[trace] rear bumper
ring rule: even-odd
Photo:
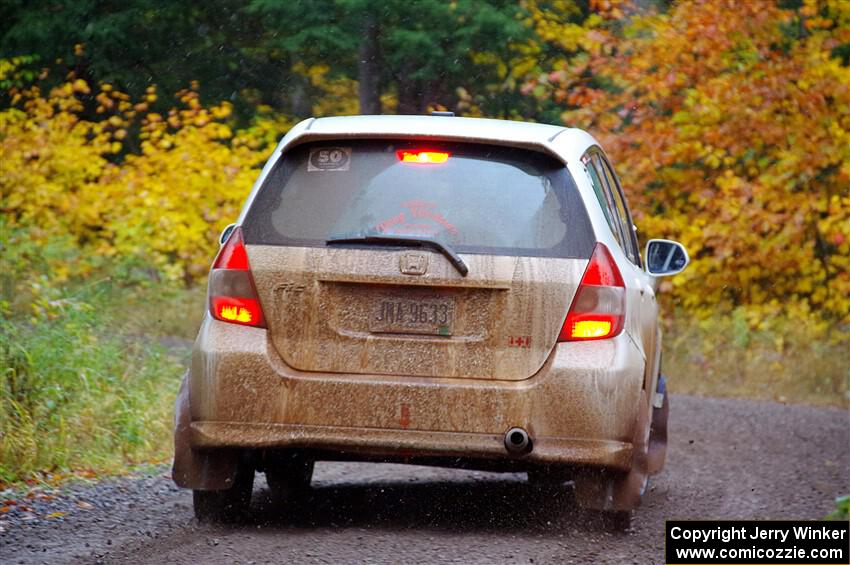
[[[413,456],[418,457],[454,457],[466,459],[496,459],[505,457],[504,437],[500,434],[482,434],[459,432],[440,432],[416,430],[378,429],[331,426],[311,426],[284,424],[262,424],[223,422],[196,422],[191,425],[191,444],[198,449],[233,448],[269,449],[274,448],[293,448],[345,452],[349,451],[379,457]],[[557,465],[598,465],[625,470],[629,468],[632,452],[632,444],[616,441],[542,437],[535,440],[532,451],[521,458],[530,464]]]
[[[185,431],[192,450],[227,448],[293,448],[358,453],[390,457],[425,456],[481,459],[518,458],[504,449],[504,433],[514,426],[527,430],[534,444],[531,452],[519,457],[533,464],[592,465],[628,469],[631,463],[633,431],[644,377],[644,360],[626,333],[607,341],[559,344],[536,375],[523,381],[485,381],[481,380],[299,372],[286,365],[268,341],[265,330],[222,323],[206,317],[195,346],[188,385],[189,425]]]

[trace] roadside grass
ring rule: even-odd
[[[121,329],[122,333],[155,340],[166,346],[178,345],[181,341],[188,345],[195,339],[205,310],[206,296],[206,283],[202,281],[190,288],[171,284],[155,284],[136,287],[129,292],[124,292],[110,300],[106,306],[108,314]]]
[[[166,461],[171,455],[172,404],[188,359],[188,349],[202,312],[203,288],[186,289],[163,283],[120,285],[108,276],[88,284],[37,290],[30,298],[28,311],[8,306],[0,321],[0,368],[3,372],[0,384],[0,485],[41,479],[46,473],[59,475],[78,470],[96,474],[120,472],[127,464]]]
[[[663,370],[668,377],[670,389],[675,392],[710,396],[759,398],[779,402],[845,407],[850,407],[850,330],[834,327],[831,334],[797,321],[774,320],[764,329],[754,329],[747,323],[742,308],[702,320],[682,315],[668,317],[668,327],[664,334]]]

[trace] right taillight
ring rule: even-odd
[[[235,227],[217,256],[209,275],[208,290],[210,314],[216,319],[225,322],[258,327],[266,327],[263,313],[251,274],[241,228]]]
[[[558,338],[558,342],[606,339],[617,335],[623,330],[625,315],[625,303],[626,289],[621,275],[608,248],[603,243],[597,243],[595,247]]]

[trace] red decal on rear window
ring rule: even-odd
[[[412,200],[401,203],[401,206],[409,211],[409,216],[403,211],[396,215],[380,222],[375,226],[378,232],[389,234],[427,236],[436,237],[443,230],[456,237],[459,233],[458,229],[440,213],[434,210],[436,203],[422,200]],[[412,221],[416,218],[419,222]]]
[[[457,235],[459,230],[452,224],[440,213],[433,210],[437,203],[420,200],[413,200],[402,203],[402,205],[410,210],[413,217],[418,218],[429,219],[439,224],[452,234]]]
[[[393,227],[403,223],[406,221],[406,217],[403,211],[397,215],[393,217],[383,221],[377,224],[376,227],[379,232],[386,232]]]

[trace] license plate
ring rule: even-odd
[[[453,298],[442,297],[424,298],[413,299],[399,298],[388,298],[376,300],[373,304],[370,314],[369,327],[371,332],[378,333],[403,333],[448,336],[452,335],[452,327],[455,307]]]

